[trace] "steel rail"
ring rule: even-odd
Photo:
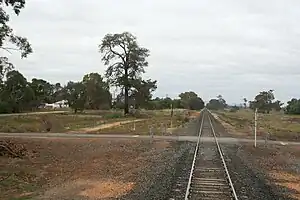
[[[204,119],[204,114],[202,117],[199,133],[197,142],[194,154],[192,165],[192,167],[190,171],[190,174],[188,183],[185,195],[185,200],[189,200],[188,199],[190,192],[191,184],[194,170],[196,161],[196,158],[198,154],[200,139],[202,132],[203,125]],[[201,114],[203,111],[202,109]]]
[[[222,151],[218,142],[218,139],[217,139],[215,131],[212,124],[211,118],[208,115],[208,117],[210,124],[214,137],[218,150],[220,156],[226,173],[228,181],[229,181],[230,188],[231,188],[234,199],[234,200],[238,200],[238,198],[234,187],[228,170],[223,154],[223,151]]]

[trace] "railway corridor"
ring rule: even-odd
[[[200,128],[197,143],[193,153],[193,159],[190,165],[189,170],[183,170],[186,172],[181,175],[177,181],[173,190],[174,195],[168,200],[186,199],[184,200],[213,200],[217,199],[228,200],[238,200],[226,163],[224,157],[223,152],[218,142],[217,134],[216,134],[208,111],[202,111],[202,116],[200,120]],[[210,137],[214,138],[214,142],[210,143],[202,142],[201,139],[203,137]]]

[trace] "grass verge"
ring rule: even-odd
[[[124,117],[122,118],[107,117],[103,118],[101,116],[97,117],[93,116],[74,115],[64,114],[49,114],[45,115],[28,115],[12,116],[0,117],[0,132],[14,133],[15,132],[47,132],[47,129],[50,129],[50,132],[66,132],[72,130],[77,130],[81,128],[97,126],[103,124],[117,121],[124,120]]]
[[[145,113],[149,116],[143,120],[140,121],[123,124],[121,123],[120,125],[96,131],[93,133],[100,133],[107,134],[111,133],[126,134],[132,134],[145,135],[150,134],[150,129],[154,135],[170,134],[173,130],[177,128],[182,126],[189,121],[189,117],[187,116],[186,112],[175,112],[173,118],[171,119],[169,112],[159,111],[149,111]],[[172,124],[171,126],[171,122],[172,120]]]
[[[109,111],[90,111],[85,114],[81,114],[62,113],[36,114],[5,116],[0,117],[0,132],[11,133],[42,132],[72,132],[95,133],[126,133],[145,134],[149,133],[150,126],[152,127],[152,131],[156,134],[164,132],[170,132],[171,122],[171,110],[157,110],[151,111],[143,110],[139,111],[133,116],[125,117],[121,111],[107,110]],[[195,112],[184,110],[174,110],[172,121],[172,128],[178,127],[189,121],[189,118],[200,112]],[[137,119],[140,120],[135,123],[135,130],[133,120]],[[123,124],[119,124],[118,122],[123,122]],[[106,126],[108,128],[101,129]]]
[[[258,114],[258,136],[265,137],[268,132],[270,134],[268,138],[275,140],[287,139],[290,140],[300,140],[300,116],[294,115],[286,115],[282,113],[276,112],[268,114]],[[232,112],[220,111],[216,112],[221,121],[225,122],[226,124],[231,126],[235,130],[229,130],[232,132],[244,133],[245,136],[253,134],[254,120],[254,113],[249,110],[240,110],[236,112]]]

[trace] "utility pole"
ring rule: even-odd
[[[254,147],[256,147],[257,143],[257,114],[258,110],[256,107],[254,115]]]

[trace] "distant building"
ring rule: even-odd
[[[67,100],[62,100],[51,104],[47,104],[47,102],[44,106],[44,108],[56,109],[57,108],[67,108],[69,107],[68,102]]]

